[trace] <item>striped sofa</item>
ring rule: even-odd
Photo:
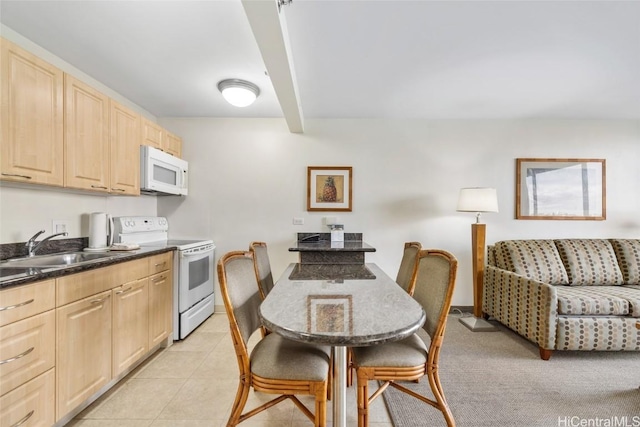
[[[548,360],[554,350],[592,350],[615,351],[621,350],[640,351],[640,330],[635,327],[640,320],[640,239],[559,239],[555,240],[509,240],[496,242],[488,248],[487,265],[484,270],[483,312],[486,317],[492,317],[539,346],[541,359]]]

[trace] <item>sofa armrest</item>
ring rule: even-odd
[[[557,291],[554,286],[527,278],[493,266],[486,266],[484,273],[483,311],[544,349],[556,349],[557,320]]]

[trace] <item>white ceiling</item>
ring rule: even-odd
[[[281,23],[290,61],[273,55],[269,58],[294,71],[293,90],[304,118],[463,118],[468,119],[537,118],[640,119],[640,1],[541,1],[466,1],[296,0],[282,8]],[[266,75],[269,54],[263,48],[271,43],[247,16],[248,3],[263,3],[275,8],[275,0],[141,1],[0,1],[0,22],[46,49],[157,116],[258,117],[283,117],[282,89]],[[262,89],[256,104],[240,110],[225,103],[216,88],[217,82],[230,77],[251,80]],[[274,19],[264,14],[265,22]]]

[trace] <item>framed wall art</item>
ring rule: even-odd
[[[352,211],[352,167],[311,166],[307,168],[307,211]]]
[[[606,220],[606,159],[555,159],[533,158],[518,158],[516,162],[516,219],[551,220]]]

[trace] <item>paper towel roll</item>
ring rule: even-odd
[[[89,228],[89,248],[94,249],[103,248],[107,248],[107,214],[100,212],[95,212],[90,215]]]

